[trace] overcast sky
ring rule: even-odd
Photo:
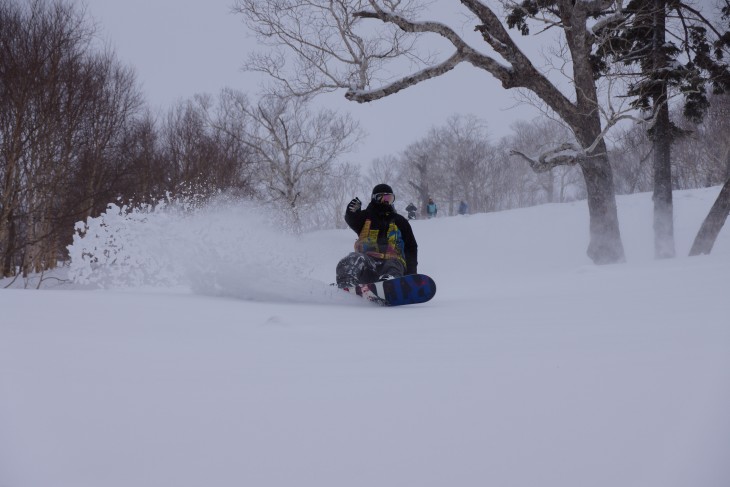
[[[241,71],[241,66],[248,52],[261,48],[247,31],[240,16],[229,12],[233,0],[86,0],[87,12],[96,22],[103,39],[113,47],[122,61],[134,67],[150,106],[164,111],[180,99],[186,99],[198,93],[216,94],[225,86],[255,95],[259,90],[259,76]],[[365,104],[345,101],[343,91],[323,97],[319,102],[337,110],[351,112],[368,134],[352,159],[368,163],[372,158],[396,153],[426,134],[430,127],[443,124],[449,116],[456,113],[473,114],[487,121],[494,140],[510,133],[510,126],[515,120],[535,118],[539,112],[530,106],[516,106],[515,98],[487,73],[463,64],[449,73],[381,100]],[[439,8],[460,8],[457,0],[438,0]],[[471,23],[463,26],[465,31],[474,29]]]
[[[241,67],[249,52],[262,49],[248,32],[240,15],[230,13],[233,0],[84,0],[90,16],[96,21],[101,37],[113,47],[123,62],[134,67],[150,106],[154,109],[166,110],[179,100],[189,98],[198,93],[216,94],[227,86],[254,96],[258,93],[261,79],[258,74],[242,72]],[[488,73],[466,65],[461,65],[453,71],[375,102],[359,104],[345,100],[343,91],[320,97],[317,103],[342,112],[350,112],[361,124],[367,135],[351,159],[366,163],[374,158],[400,152],[409,144],[424,136],[429,128],[443,124],[450,115],[458,113],[475,115],[487,121],[493,141],[511,133],[510,127],[516,120],[529,120],[539,116],[539,111],[531,106],[517,103],[514,91],[506,91]],[[432,8],[455,15],[450,25],[468,36],[473,34],[473,21],[465,23],[458,13],[462,7],[458,0],[437,0],[432,3]],[[551,42],[548,34],[526,37],[516,36],[517,42],[539,68],[543,62],[540,54]],[[697,0],[708,14],[714,0]],[[479,42],[473,45],[489,54],[487,43]],[[565,81],[553,71],[551,79]]]

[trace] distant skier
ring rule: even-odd
[[[437,213],[437,206],[434,202],[432,198],[429,198],[428,203],[426,208],[427,210],[427,215],[429,219],[432,218],[436,217]]]
[[[413,220],[417,218],[417,207],[411,202],[406,208],[409,220]]]
[[[343,258],[336,266],[336,283],[339,288],[353,288],[356,284],[373,282],[417,273],[417,243],[408,220],[397,212],[393,206],[396,197],[388,184],[378,184],[373,188],[370,202],[365,210],[361,210],[361,201],[356,197],[348,204],[344,218],[349,227],[359,235],[355,243],[355,251]]]
[[[463,200],[461,200],[458,210],[458,214],[460,215],[464,215],[468,214],[468,204]]]

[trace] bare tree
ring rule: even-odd
[[[373,160],[365,179],[364,186],[369,189],[380,183],[393,184],[393,182],[399,179],[399,160],[397,156],[393,155],[387,155]]]
[[[562,29],[572,60],[573,100],[564,94],[540,72],[516,44],[491,8],[478,0],[461,0],[482,40],[496,55],[488,55],[471,45],[466,38],[443,22],[417,20],[417,12],[425,8],[426,2],[410,1],[281,0],[274,2],[259,0],[236,0],[235,8],[263,41],[280,48],[267,55],[259,55],[249,60],[249,67],[268,73],[294,93],[311,93],[324,90],[345,89],[347,99],[359,102],[378,100],[450,71],[460,64],[467,63],[494,76],[505,89],[522,88],[533,92],[571,128],[579,144],[557,157],[546,157],[542,163],[551,166],[567,163],[579,164],[585,180],[590,218],[590,239],[588,254],[596,264],[624,261],[624,251],[620,236],[611,168],[607,158],[591,56],[594,39],[588,24],[590,18],[606,12],[613,2],[579,2],[559,0],[542,10],[549,25]],[[419,35],[434,34],[450,43],[454,52],[444,60],[436,61],[415,51]],[[388,63],[393,59],[422,63],[422,69],[409,72],[393,81],[386,81],[386,67],[404,72],[409,63]],[[294,53],[295,68],[287,71],[284,53]],[[378,21],[370,32],[366,33],[360,21]]]
[[[24,275],[55,267],[62,255],[74,221],[85,216],[116,190],[123,171],[113,167],[119,142],[140,104],[139,93],[132,72],[120,65],[111,52],[97,53],[91,48],[94,31],[81,10],[61,0],[36,0],[20,4],[7,0],[0,0],[0,154],[0,276],[14,275],[20,269]]]
[[[363,178],[360,171],[360,165],[350,162],[336,164],[324,181],[326,198],[320,198],[316,207],[319,211],[309,212],[315,217],[322,215],[311,223],[314,228],[348,228],[343,217],[344,209],[350,200],[364,187]]]
[[[477,204],[480,195],[487,190],[489,183],[489,172],[486,168],[489,164],[490,151],[488,130],[485,122],[472,115],[454,115],[449,117],[445,124],[432,130],[431,135],[434,139],[438,157],[438,169],[441,192],[440,199],[448,204],[448,215],[454,215],[456,206],[460,200],[466,200],[471,204],[472,211],[483,211]]]
[[[730,148],[730,141],[725,137],[717,135],[730,133],[730,95],[713,95],[708,98],[710,105],[704,118],[699,122],[680,118],[676,112],[671,117],[680,121],[679,128],[688,135],[676,141],[673,147],[673,175],[676,182],[675,187],[682,188],[706,187],[722,184],[730,175],[730,166],[728,165],[726,153]]]
[[[119,153],[124,157],[126,169],[122,193],[133,201],[144,204],[153,204],[163,196],[167,190],[166,177],[160,146],[161,135],[155,118],[149,109],[130,125],[119,145]]]
[[[513,125],[514,136],[512,146],[524,148],[532,154],[543,154],[566,141],[575,142],[569,129],[560,122],[546,117],[527,122],[518,122]],[[580,175],[576,167],[571,165],[548,166],[546,171],[536,173],[537,177],[535,183],[537,191],[545,195],[545,201],[549,203],[558,202],[563,202],[571,198],[568,193],[572,193],[572,200],[581,193]]]
[[[162,137],[161,147],[163,160],[166,168],[169,191],[175,196],[189,193],[198,194],[208,194],[211,190],[209,182],[210,167],[215,163],[211,159],[214,149],[207,117],[205,111],[196,100],[183,100],[169,110],[161,129]],[[206,100],[199,102],[205,104]]]
[[[645,127],[641,124],[636,124],[630,127],[625,128],[617,132],[614,137],[615,143],[611,153],[611,158],[614,171],[617,194],[627,194],[650,191],[652,187],[652,166],[650,161],[652,154],[652,145]]]
[[[242,121],[242,143],[248,147],[258,168],[261,183],[269,201],[280,204],[290,212],[295,229],[301,229],[300,208],[317,201],[323,190],[322,183],[340,157],[351,150],[360,138],[358,124],[348,116],[337,115],[330,110],[312,111],[306,98],[284,98],[276,96],[265,96],[255,105],[242,93],[231,90],[223,90],[222,97],[228,114],[237,113]]]
[[[163,190],[163,194],[192,197],[201,203],[220,193],[248,197],[256,195],[257,175],[258,168],[252,151],[245,141],[245,121],[227,105],[222,97],[218,101],[209,95],[197,95],[190,99],[181,101],[169,110],[159,132],[158,140],[155,144],[158,155],[157,159],[164,179],[155,185]],[[143,165],[150,162],[142,160]]]
[[[437,167],[438,163],[436,145],[432,138],[427,137],[410,144],[404,151],[400,160],[401,171],[400,180],[407,184],[407,191],[411,197],[409,199],[417,201],[422,216],[426,217],[426,206],[431,195],[438,185]]]
[[[495,158],[494,149],[488,142],[489,137],[486,123],[474,116],[452,115],[444,125],[432,127],[422,138],[408,146],[398,159],[392,159],[394,164],[398,169],[398,180],[405,189],[410,201],[417,201],[422,209],[426,206],[429,196],[448,207],[448,214],[455,214],[455,205],[460,200],[468,201],[473,211],[490,211],[494,190]]]
[[[120,149],[123,139],[132,126],[143,105],[142,96],[132,69],[119,63],[113,52],[103,52],[89,57],[89,69],[93,74],[84,98],[85,107],[78,135],[78,161],[73,179],[81,205],[82,213],[76,217],[86,219],[96,212],[103,210],[115,196],[128,169]]]

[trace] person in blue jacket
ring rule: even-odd
[[[432,218],[436,217],[438,208],[437,207],[432,198],[429,198],[428,203],[426,207],[427,213],[428,218]]]

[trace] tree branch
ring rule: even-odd
[[[404,77],[399,80],[381,88],[374,90],[367,90],[349,89],[345,95],[346,99],[359,102],[359,103],[368,102],[383,98],[426,80],[439,76],[451,70],[464,60],[464,56],[457,52],[444,62],[438,65],[430,67],[412,75]]]
[[[525,160],[536,173],[541,173],[549,171],[556,167],[563,165],[575,165],[585,158],[585,151],[571,143],[564,143],[556,148],[539,155],[538,160],[534,159],[517,150],[511,150],[510,155],[520,157]]]
[[[540,98],[566,121],[572,119],[575,112],[576,105],[572,102],[553,84],[541,73],[534,66],[528,57],[521,51],[505,28],[500,20],[491,9],[478,0],[460,0],[482,23],[474,29],[479,31],[486,42],[511,64],[509,83],[492,72],[497,78],[501,80],[504,88],[525,88],[537,94]]]
[[[375,11],[360,11],[353,14],[357,17],[381,20],[385,23],[392,23],[405,32],[412,33],[433,33],[443,37],[452,43],[456,50],[448,59],[441,63],[400,79],[380,89],[367,91],[360,89],[351,88],[345,95],[347,99],[359,102],[366,102],[376,100],[397,92],[426,80],[439,76],[451,70],[461,62],[468,62],[476,67],[485,69],[501,81],[507,88],[515,86],[513,73],[511,69],[492,58],[479,53],[470,46],[452,29],[446,25],[438,22],[416,22],[410,21],[397,14],[380,9],[374,4]]]

